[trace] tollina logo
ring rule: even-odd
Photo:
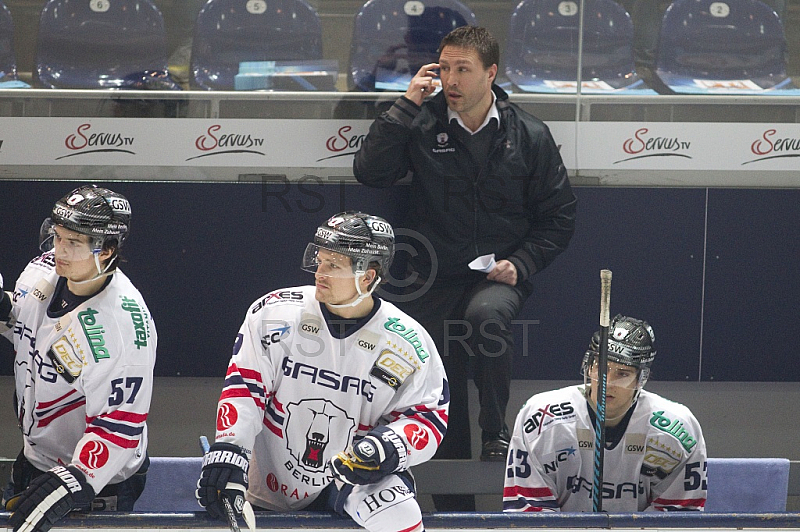
[[[264,156],[264,152],[259,150],[263,149],[265,142],[264,138],[254,136],[248,133],[221,133],[222,125],[215,124],[211,126],[195,140],[195,147],[201,154],[187,158],[186,161],[209,156],[229,154],[252,154]]]
[[[691,142],[674,137],[648,136],[649,128],[640,128],[634,134],[632,138],[626,139],[623,143],[623,151],[631,156],[614,162],[614,164],[640,159],[654,157],[680,157],[690,159],[693,158],[687,154],[682,152],[689,150]]]
[[[751,145],[750,151],[758,157],[741,163],[743,165],[766,160],[796,157],[800,157],[800,138],[775,138],[778,133],[776,129],[768,129],[763,132],[760,138],[754,141]]]
[[[326,142],[326,150],[334,154],[318,159],[317,162],[329,159],[341,157],[355,154],[358,150],[363,142],[366,135],[353,135],[349,134],[353,127],[347,125],[339,128],[336,134],[328,138]]]
[[[119,133],[91,131],[92,127],[89,123],[78,126],[76,132],[67,136],[65,140],[65,147],[73,152],[56,158],[57,160],[80,155],[99,153],[124,153],[135,155],[135,152],[130,149],[134,143],[134,137],[127,137]]]

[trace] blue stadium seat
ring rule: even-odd
[[[47,88],[72,89],[101,89],[128,88],[131,77],[138,79],[145,75],[164,78],[168,85],[172,81],[167,78],[167,54],[166,37],[162,15],[155,5],[149,0],[49,0],[41,12],[36,55],[36,71],[34,75],[38,84]]]
[[[782,458],[709,458],[707,474],[708,482],[708,494],[705,511],[723,513],[733,512],[746,513],[750,512],[755,513],[786,512],[790,466],[790,460]]]
[[[195,88],[205,90],[234,90],[241,63],[276,62],[301,64],[305,63],[317,64],[323,59],[321,24],[317,12],[303,0],[209,0],[198,14],[195,26],[192,53],[192,84]],[[296,89],[330,88],[299,85]]]
[[[787,46],[782,25],[778,16],[770,7],[758,0],[675,0],[667,10],[662,21],[656,59],[656,74],[670,90],[676,93],[705,94],[764,94],[778,90],[794,88],[786,71]]]
[[[0,82],[12,81],[17,79],[17,70],[13,42],[13,35],[14,29],[12,17],[10,11],[4,3],[0,2]]]
[[[511,16],[508,35],[506,57],[506,76],[518,87],[525,92],[575,93],[577,86],[579,23],[579,0],[522,0]],[[621,6],[612,0],[585,0],[581,93],[607,93],[636,90],[636,94],[655,93],[646,86],[635,71],[633,44],[633,27],[630,16]]]
[[[438,62],[438,47],[443,37],[455,28],[466,25],[477,25],[476,17],[470,9],[457,0],[369,0],[356,15],[350,54],[350,80],[355,89],[363,91],[386,90],[398,90],[405,91],[411,78],[425,64]]]

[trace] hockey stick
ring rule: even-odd
[[[221,495],[221,498],[231,532],[240,532],[235,512],[230,501],[227,496]],[[245,501],[243,506],[242,513],[244,519],[251,532],[256,532],[255,517],[252,507],[249,501]],[[208,453],[210,448],[207,436],[203,435],[199,439],[201,448],[204,454]]]
[[[596,413],[593,469],[594,473],[592,491],[592,512],[602,512],[602,498],[604,451],[606,440],[606,415],[607,368],[608,348],[608,341],[610,298],[612,271],[603,269],[600,273],[601,282],[600,323],[600,331],[598,365],[598,388],[596,394]]]

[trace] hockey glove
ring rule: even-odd
[[[226,519],[226,513],[223,503],[223,497],[227,498],[237,515],[241,516],[244,505],[248,482],[247,474],[249,467],[249,461],[241,447],[233,444],[217,442],[211,445],[208,452],[204,455],[201,475],[196,492],[196,496],[199,502],[208,512],[210,516],[216,519]]]
[[[388,475],[405,468],[407,449],[401,438],[392,430],[381,425],[372,430],[362,439],[358,441],[346,451],[338,454],[330,461],[330,468],[335,478],[347,484],[361,485],[374,483]]]
[[[10,517],[8,522],[15,532],[47,532],[59,520],[68,514],[70,510],[82,507],[87,507],[95,497],[94,489],[86,482],[86,478],[82,472],[73,466],[58,466],[49,470],[32,480],[29,486],[22,494],[14,512]]]

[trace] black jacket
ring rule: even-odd
[[[466,265],[478,256],[495,253],[497,260],[508,259],[517,267],[519,284],[551,263],[567,246],[574,231],[576,203],[558,148],[545,124],[508,101],[507,93],[494,85],[500,122],[492,140],[488,161],[474,161],[465,145],[458,140],[460,124],[447,124],[447,105],[442,93],[424,102],[421,108],[403,96],[376,119],[354,160],[354,175],[360,183],[375,187],[388,187],[412,172],[409,227],[427,238],[436,252],[433,260],[421,245],[417,247],[419,254],[412,261],[413,269],[425,275],[435,268],[437,280],[475,278]]]

